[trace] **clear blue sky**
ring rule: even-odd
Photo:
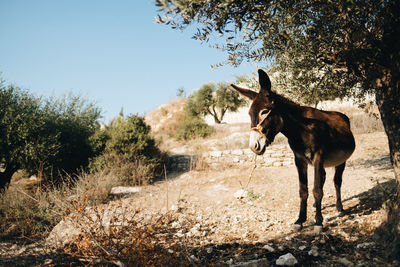
[[[174,99],[178,88],[183,87],[189,92],[210,81],[233,81],[235,75],[254,72],[256,66],[245,64],[239,68],[227,66],[213,70],[209,65],[224,61],[225,54],[197,41],[191,39],[192,31],[179,32],[164,25],[157,25],[154,20],[157,10],[152,0],[127,1],[71,0],[58,1],[50,0],[0,0],[0,67],[1,77],[7,82],[29,90],[37,95],[50,96],[60,96],[71,91],[97,103],[103,112],[103,122],[107,122],[123,108],[125,114],[144,114],[161,104]]]

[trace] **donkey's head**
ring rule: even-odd
[[[282,128],[283,122],[281,117],[276,110],[276,104],[274,99],[275,93],[271,91],[271,83],[269,77],[263,70],[258,69],[260,89],[259,93],[248,89],[241,88],[232,84],[231,86],[241,94],[253,101],[250,108],[249,113],[251,120],[251,129],[249,145],[251,150],[258,155],[260,155],[264,153],[267,146],[272,143],[275,137],[280,131]]]

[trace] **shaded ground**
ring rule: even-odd
[[[274,264],[280,256],[289,252],[294,255],[300,266],[389,266],[398,266],[399,262],[385,258],[385,252],[381,246],[375,242],[374,233],[383,220],[385,212],[382,206],[395,187],[394,177],[390,165],[386,138],[384,133],[370,133],[356,136],[357,148],[347,165],[344,175],[342,191],[343,204],[346,214],[340,218],[335,209],[335,191],[333,183],[333,169],[327,169],[327,179],[324,190],[325,194],[323,201],[324,228],[322,234],[316,236],[313,231],[314,213],[312,194],[310,196],[308,206],[308,219],[302,231],[296,232],[292,230],[292,225],[298,215],[299,205],[297,173],[295,167],[282,167],[256,168],[248,188],[250,194],[239,200],[233,194],[247,184],[251,166],[235,167],[226,165],[211,169],[207,168],[170,177],[168,183],[159,182],[151,186],[147,186],[138,194],[122,200],[124,206],[140,210],[139,217],[147,218],[164,213],[173,214],[169,225],[176,239],[170,241],[185,243],[187,256],[193,265],[228,265],[263,259],[259,264]],[[38,243],[25,244],[13,241],[0,243],[0,265],[84,265],[85,261],[65,255],[55,254]],[[312,191],[313,173],[309,167],[309,190]]]

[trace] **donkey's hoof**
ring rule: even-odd
[[[299,231],[302,229],[302,224],[294,224],[293,226],[293,230],[298,232]]]
[[[340,217],[341,217],[345,216],[345,212],[343,210],[339,212],[338,215]]]
[[[323,227],[322,225],[315,225],[314,228],[314,233],[318,235],[322,233]]]

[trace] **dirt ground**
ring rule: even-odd
[[[171,226],[174,230],[176,239],[188,243],[188,249],[193,265],[232,265],[243,266],[251,261],[256,263],[252,266],[274,265],[280,256],[290,253],[295,257],[299,266],[398,266],[400,262],[387,259],[381,245],[376,242],[375,230],[380,226],[385,214],[384,203],[395,186],[394,175],[391,168],[386,137],[383,132],[356,135],[357,148],[349,160],[343,176],[342,195],[345,216],[339,217],[335,208],[336,197],[333,182],[333,169],[327,169],[327,177],[324,189],[323,207],[324,225],[323,232],[317,236],[313,231],[314,215],[312,190],[313,180],[313,170],[309,167],[309,184],[308,219],[301,231],[294,231],[292,226],[299,212],[299,200],[297,172],[295,167],[256,167],[246,193],[242,199],[234,195],[247,184],[252,165],[237,166],[223,165],[213,169],[205,168],[184,173],[168,175],[168,182],[160,181],[153,185],[143,187],[136,195],[121,200],[125,206],[141,210],[140,214],[143,218],[165,213],[173,213],[175,219],[171,221]],[[36,246],[36,252],[28,246],[20,253],[15,253],[22,247],[17,248],[10,242],[0,244],[0,265],[6,263],[16,264],[21,260],[29,258],[29,253],[41,254]],[[56,256],[49,262],[41,261],[39,256],[35,257],[35,265],[57,265]]]

